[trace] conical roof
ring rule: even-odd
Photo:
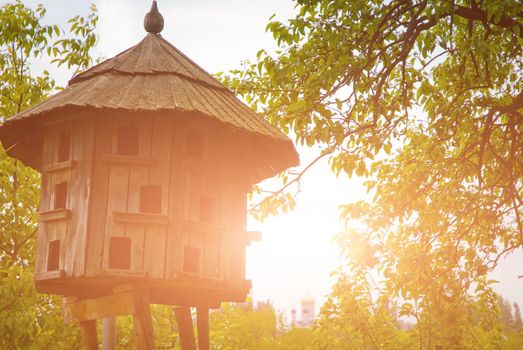
[[[226,124],[277,139],[287,140],[286,136],[277,128],[273,126],[246,106],[230,91],[158,34],[149,33],[139,44],[72,78],[67,88],[37,105],[16,115],[9,123],[67,106],[149,111],[170,110],[197,111],[214,118]]]
[[[286,168],[298,164],[298,157],[291,140],[277,128],[269,123],[235,97],[233,93],[161,36],[155,33],[148,33],[144,39],[135,46],[111,58],[72,78],[66,88],[39,104],[18,114],[6,122],[0,129],[0,139],[10,155],[20,159],[28,165],[39,168],[39,160],[27,152],[23,147],[34,149],[40,135],[27,136],[28,131],[38,133],[37,128],[31,128],[33,122],[43,118],[50,118],[63,109],[76,111],[85,110],[95,110],[99,113],[114,111],[145,112],[163,112],[172,113],[174,118],[178,112],[186,112],[205,116],[216,120],[226,126],[251,134],[264,149],[270,149],[276,165],[266,165],[273,169],[265,174],[269,177]]]

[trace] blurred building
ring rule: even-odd
[[[301,318],[299,321],[297,318],[297,313],[296,309],[291,309],[291,327],[310,327],[315,320],[315,300],[312,296],[307,296],[301,299]]]
[[[307,296],[301,299],[301,323],[302,327],[308,327],[314,322],[315,318],[315,302],[314,298],[310,296]]]

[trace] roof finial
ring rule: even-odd
[[[157,34],[161,32],[164,26],[164,21],[163,17],[158,10],[157,4],[157,0],[154,0],[151,7],[150,11],[146,15],[144,19],[144,27],[147,32]]]

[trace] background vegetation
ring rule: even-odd
[[[332,171],[341,176],[365,176],[373,202],[348,203],[340,210],[348,229],[337,237],[345,264],[336,272],[338,279],[313,329],[288,328],[271,306],[227,305],[211,315],[212,348],[220,349],[432,349],[441,344],[444,349],[517,349],[523,347],[521,309],[493,293],[487,274],[503,256],[522,247],[523,102],[523,15],[520,2],[514,0],[496,1],[313,1],[301,0],[297,2],[297,16],[286,23],[270,22],[268,28],[281,48],[274,56],[261,50],[255,63],[222,79],[276,125],[296,136],[297,143],[320,146],[317,160],[328,156]],[[0,147],[0,349],[80,348],[79,329],[63,324],[60,299],[35,293],[32,277],[40,174],[12,159]],[[43,23],[45,7],[30,9],[18,0],[0,7],[0,122],[41,101],[58,87],[47,72],[37,75],[31,71],[31,62],[45,58],[78,72],[93,64],[92,49],[96,44],[96,11],[71,19],[66,29]],[[282,174],[282,189],[253,208],[256,216],[263,218],[276,209],[292,207],[300,175]],[[170,348],[177,346],[177,332],[171,308],[156,305],[153,310],[157,347]],[[132,331],[129,318],[119,318],[119,348],[133,348]],[[376,284],[370,276],[378,274],[381,282]]]
[[[276,125],[294,135],[297,143],[317,147],[318,156],[300,172],[281,174],[282,188],[255,205],[255,212],[261,219],[272,213],[275,207],[285,209],[293,206],[301,178],[319,159],[328,158],[332,172],[348,179],[354,176],[364,177],[371,200],[344,204],[339,211],[347,229],[336,238],[343,252],[344,265],[337,273],[338,281],[321,313],[319,329],[326,336],[318,348],[333,349],[349,347],[365,349],[402,348],[432,349],[438,344],[447,349],[501,348],[506,339],[499,318],[497,299],[487,274],[495,268],[502,257],[522,249],[523,237],[523,17],[521,2],[514,0],[377,1],[371,0],[336,1],[320,0],[297,0],[295,17],[285,22],[271,21],[267,27],[280,48],[274,55],[261,49],[256,60],[222,79]],[[388,309],[416,322],[407,344],[404,335],[399,336]]]

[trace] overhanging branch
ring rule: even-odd
[[[523,25],[513,18],[506,16],[502,16],[497,20],[490,18],[489,20],[487,12],[478,8],[469,8],[457,5],[454,9],[454,14],[467,19],[473,20],[480,21],[485,24],[492,24],[504,28],[510,28],[515,26],[519,26],[519,36],[523,38]]]

